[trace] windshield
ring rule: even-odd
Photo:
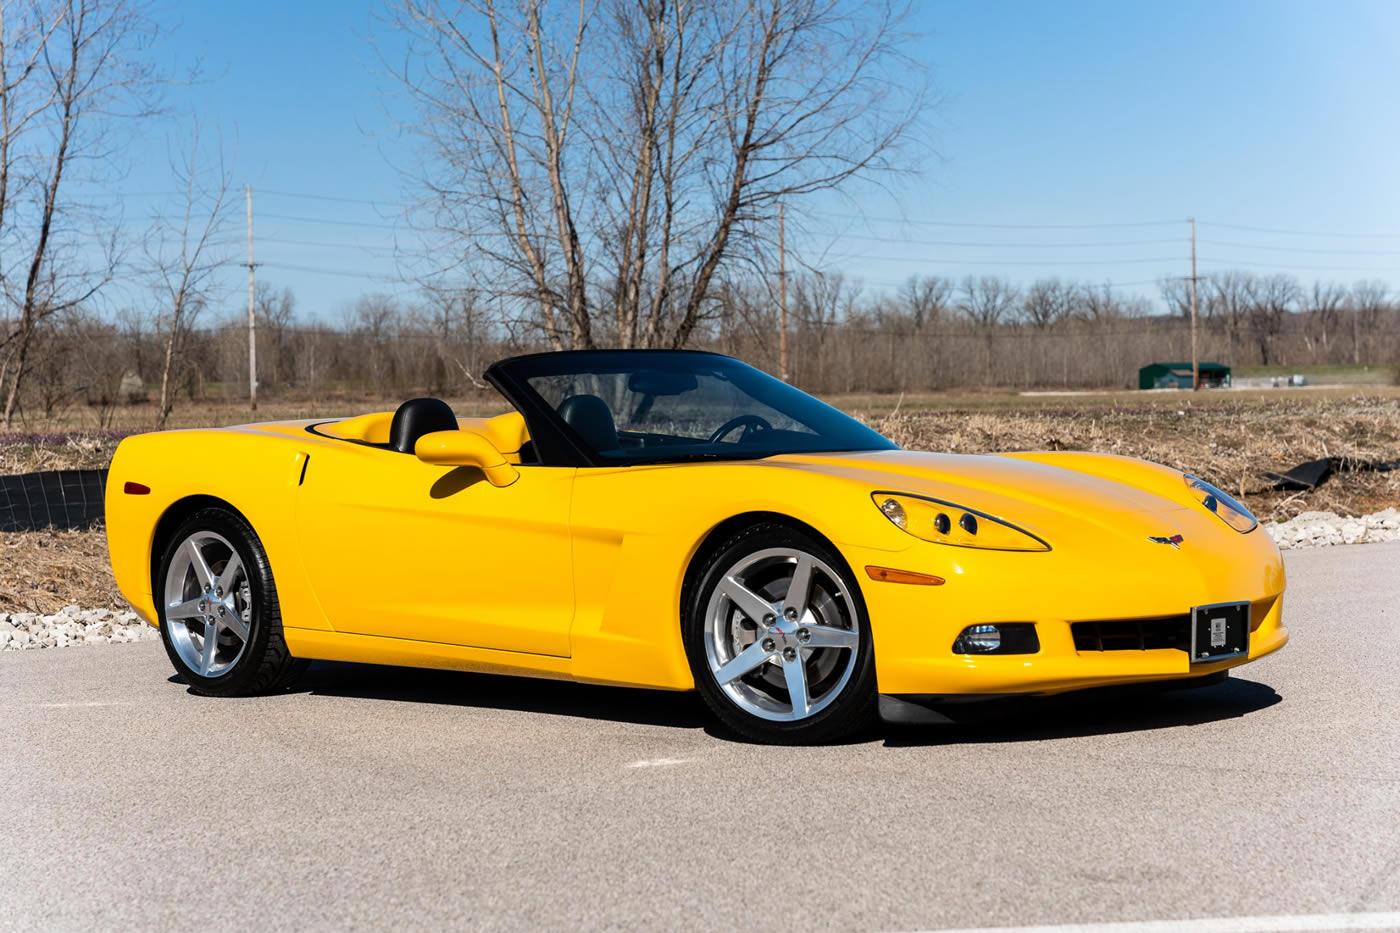
[[[750,459],[785,453],[895,449],[889,440],[828,405],[746,364],[720,355],[680,351],[583,351],[518,358],[499,364],[518,383],[523,383],[541,404],[535,406],[585,448],[591,461],[602,463],[635,463],[701,459]]]

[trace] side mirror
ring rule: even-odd
[[[470,430],[446,430],[424,434],[415,444],[415,454],[421,461],[435,465],[475,467],[481,469],[490,483],[497,487],[510,486],[518,477],[518,472],[492,444],[482,435]]]

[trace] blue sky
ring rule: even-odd
[[[916,0],[913,27],[941,101],[921,129],[921,174],[816,203],[793,246],[803,258],[862,280],[871,291],[891,288],[910,274],[1001,274],[1020,282],[1047,275],[1123,284],[1126,291],[1155,296],[1157,277],[1189,273],[1186,217],[1198,217],[1200,270],[1240,268],[1349,282],[1365,277],[1400,283],[1400,2],[1028,2]],[[164,48],[171,60],[204,59],[207,81],[169,94],[172,119],[132,143],[132,170],[121,183],[128,218],[139,221],[171,187],[166,151],[180,141],[174,118],[197,113],[207,137],[219,131],[234,158],[236,182],[253,185],[260,278],[295,290],[302,315],[337,323],[344,308],[365,291],[401,292],[392,245],[412,238],[400,216],[415,144],[392,120],[394,88],[369,40],[394,43],[371,4],[353,1],[204,3],[158,0],[154,13],[179,27]],[[239,306],[239,277],[230,274],[226,305]]]

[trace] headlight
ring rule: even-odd
[[[1193,475],[1185,474],[1183,478],[1186,484],[1204,506],[1237,531],[1241,533],[1247,533],[1253,530],[1258,524],[1257,520],[1247,508],[1225,492]]]
[[[872,494],[873,501],[885,517],[902,530],[925,541],[954,546],[1013,551],[1047,551],[1051,548],[1045,541],[1007,522],[981,512],[941,500],[930,499],[899,493],[877,492]]]

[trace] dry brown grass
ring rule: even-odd
[[[1112,394],[1070,397],[975,393],[939,396],[851,396],[831,399],[908,448],[970,453],[1039,449],[1095,450],[1145,458],[1198,474],[1238,495],[1263,518],[1284,519],[1311,508],[1358,515],[1400,504],[1400,471],[1384,473],[1349,472],[1335,475],[1322,488],[1302,494],[1273,491],[1262,475],[1325,456],[1384,461],[1400,459],[1400,391],[1367,387],[1365,395],[1354,390],[1295,393]],[[25,610],[51,612],[74,602],[87,608],[122,607],[108,565],[105,537],[101,531],[0,534],[0,612]],[[106,466],[122,432],[0,437],[0,473]],[[264,406],[257,414],[263,419],[330,416],[391,408],[392,401],[347,398],[328,403],[296,402]],[[177,410],[176,426],[231,424],[251,420],[245,407],[211,405]],[[504,410],[500,400],[483,396],[452,401],[459,413],[488,414]]]
[[[0,534],[0,614],[27,611],[51,614],[68,605],[76,604],[86,609],[101,608],[124,609],[128,606],[118,593],[110,567],[105,534],[99,529],[94,531],[43,531]]]
[[[1208,405],[1178,404],[1081,408],[906,410],[865,416],[866,422],[908,448],[974,453],[1026,450],[1090,450],[1143,458],[1196,474],[1237,495],[1263,518],[1285,519],[1312,508],[1354,515],[1400,504],[1400,472],[1339,472],[1320,488],[1302,494],[1274,490],[1264,473],[1283,472],[1300,463],[1324,457],[1345,457],[1363,461],[1400,460],[1400,401],[1388,395],[1349,397],[1294,397],[1229,401],[1218,398]]]

